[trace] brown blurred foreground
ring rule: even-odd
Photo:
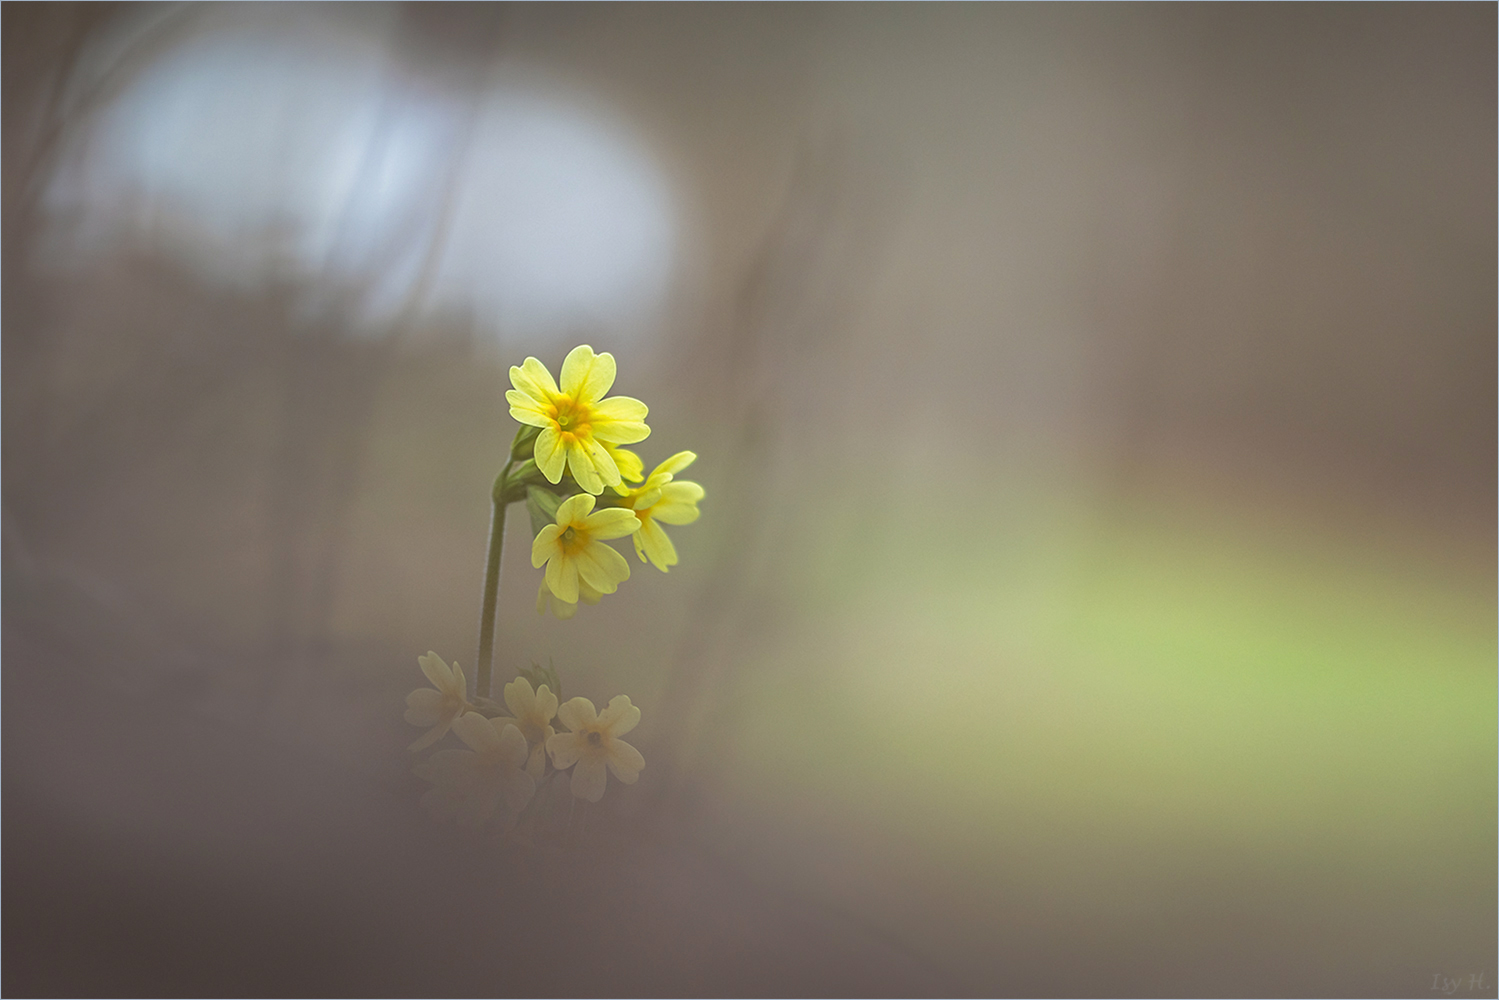
[[[1483,977],[1461,997],[1496,996],[1495,459],[1494,6],[398,5],[9,5],[4,18],[4,993],[13,996],[1427,996],[1434,976]],[[372,285],[280,255],[290,222],[273,217],[235,246],[262,265],[231,274],[149,190],[63,212],[44,197],[60,164],[89,155],[94,120],[180,44],[281,19],[283,35],[366,42],[415,91],[478,106],[493,68],[594,98],[657,154],[682,214],[672,291],[644,329],[597,320],[541,332],[436,295],[420,278],[396,317],[369,324],[354,304]],[[508,525],[496,677],[554,658],[570,695],[633,697],[647,770],[538,848],[454,835],[422,815],[400,710],[425,650],[471,665],[490,485],[513,429],[503,398],[508,365],[587,341],[619,358],[619,390],[651,404],[647,466],[684,447],[698,451],[703,519],[672,534],[683,560],[668,576],[638,565],[626,588],[567,624],[536,616],[524,514]],[[110,210],[140,226],[101,250],[82,237]]]

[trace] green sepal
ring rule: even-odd
[[[503,482],[497,479],[495,487],[495,498],[507,504],[525,500],[529,489],[535,487],[552,493],[561,499],[582,492],[572,477],[566,473],[556,485],[548,481],[536,465],[534,459],[528,459],[503,477]]]
[[[539,484],[545,481],[533,460],[528,459],[504,477],[503,483],[497,483],[496,499],[506,504],[524,500],[527,486],[532,482]]]
[[[492,718],[510,715],[508,708],[504,705],[489,698],[478,696],[472,696],[469,700],[474,709],[487,717]]]
[[[524,668],[519,671],[519,675],[528,681],[534,690],[538,690],[542,684],[546,684],[553,694],[561,701],[561,687],[560,680],[553,665],[549,662],[548,666],[544,668],[534,662],[530,668]]]
[[[514,437],[511,447],[511,456],[513,461],[522,462],[534,457],[535,442],[540,432],[540,428],[528,425],[522,425]]]
[[[530,519],[533,538],[540,533],[543,527],[550,524],[555,524],[557,511],[562,499],[549,490],[536,486],[527,485],[525,497],[526,506]]]

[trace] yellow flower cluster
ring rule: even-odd
[[[466,699],[466,683],[462,670],[455,661],[451,669],[435,652],[430,652],[417,660],[421,669],[434,687],[413,691],[407,697],[405,719],[410,724],[431,728],[407,748],[412,752],[424,749],[436,742],[445,734],[458,718],[472,707]]]
[[[541,428],[534,438],[533,465],[548,481],[566,492],[565,471],[580,490],[557,504],[553,523],[544,525],[535,536],[531,553],[533,568],[546,568],[537,603],[539,613],[550,608],[559,619],[573,618],[579,601],[594,605],[631,576],[628,563],[605,541],[631,535],[637,556],[665,572],[679,561],[675,547],[661,525],[685,525],[697,520],[704,491],[699,484],[674,478],[697,458],[690,450],[674,454],[644,478],[641,458],[620,445],[642,441],[649,435],[646,405],[630,397],[603,398],[615,381],[616,367],[613,357],[584,345],[572,349],[562,364],[560,389],[543,363],[533,357],[509,371],[514,388],[507,393],[512,416],[526,426]]]
[[[616,380],[616,364],[609,352],[596,356],[591,347],[582,345],[569,352],[562,366],[560,389],[543,363],[532,356],[509,372],[514,388],[506,393],[513,417],[521,423],[542,429],[535,443],[535,462],[550,483],[559,484],[565,468],[584,491],[597,496],[605,486],[617,486],[621,481],[618,446],[644,440],[651,431],[644,422],[648,412],[644,403],[629,397],[603,398]]]
[[[503,706],[489,698],[489,668],[506,506],[524,501],[533,523],[532,568],[543,570],[537,611],[551,610],[559,619],[573,618],[580,603],[596,604],[631,576],[629,561],[607,542],[630,536],[638,558],[665,572],[678,563],[678,552],[662,525],[686,525],[698,520],[703,486],[675,478],[697,458],[691,451],[677,452],[645,476],[642,458],[625,447],[648,438],[646,404],[626,396],[607,397],[617,375],[614,357],[583,344],[569,352],[561,368],[560,385],[536,357],[510,369],[512,389],[506,393],[512,416],[524,426],[511,445],[510,461],[493,486],[497,532],[492,532],[476,694],[470,696],[463,670],[430,652],[418,661],[431,686],[408,694],[405,721],[426,730],[408,749],[426,750],[452,731],[464,747],[438,750],[412,770],[430,785],[421,803],[434,817],[473,831],[493,821],[508,833],[526,812],[528,830],[548,815],[551,796],[536,793],[566,772],[572,798],[600,802],[611,774],[622,784],[635,784],[645,763],[642,753],[621,738],[637,727],[642,713],[624,694],[611,699],[601,713],[586,697],[560,702],[560,681],[554,668],[533,667],[503,687]]]
[[[608,772],[627,785],[636,782],[646,762],[638,749],[620,739],[639,723],[641,712],[625,695],[616,696],[600,714],[589,699],[577,697],[561,704],[545,683],[535,690],[527,679],[518,677],[504,687],[505,705],[513,715],[488,718],[474,710],[465,711],[443,724],[444,734],[449,727],[469,749],[441,750],[413,769],[416,775],[431,784],[421,803],[436,820],[453,821],[462,828],[475,830],[498,814],[502,828],[509,830],[531,801],[537,787],[552,775],[571,769],[569,785],[573,797],[597,803],[605,792]],[[569,730],[559,734],[552,726],[555,718]],[[421,660],[425,672],[430,660],[442,661],[431,654]],[[441,737],[420,740],[421,748]],[[433,690],[420,689],[412,698]]]

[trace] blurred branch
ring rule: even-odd
[[[726,422],[728,438],[722,442],[721,476],[712,489],[713,516],[735,526],[718,548],[689,620],[694,622],[672,659],[665,686],[664,718],[684,721],[673,737],[675,756],[663,795],[681,795],[690,761],[700,761],[709,733],[723,733],[727,704],[722,687],[735,658],[735,639],[755,605],[755,566],[764,562],[771,513],[763,498],[775,493],[773,464],[802,389],[815,395],[818,367],[812,360],[817,354],[838,351],[836,341],[847,334],[856,303],[868,286],[890,206],[898,201],[890,174],[864,165],[872,161],[835,137],[818,146],[804,144],[785,196],[735,296],[731,323],[720,337],[719,365],[694,365],[695,378]]]
[[[15,253],[15,237],[30,231],[43,191],[69,144],[65,141],[73,131],[84,126],[95,112],[122,91],[142,69],[150,65],[194,27],[201,7],[185,3],[170,5],[156,23],[142,31],[114,59],[101,67],[91,80],[84,81],[84,56],[118,11],[117,5],[74,5],[74,10],[85,11],[68,37],[57,65],[40,120],[37,140],[23,156],[17,173],[15,203],[11,205],[5,231],[5,244],[9,252]],[[75,84],[82,90],[69,99],[70,84]]]
[[[320,553],[314,559],[306,599],[305,623],[315,637],[325,636],[331,627],[336,579],[348,538],[348,515],[357,492],[373,429],[375,406],[394,360],[416,332],[446,251],[466,163],[485,96],[484,83],[492,68],[500,40],[501,15],[478,7],[456,13],[425,4],[405,4],[402,10],[398,55],[417,64],[418,71],[443,76],[447,88],[458,93],[466,114],[457,127],[457,142],[443,172],[418,270],[397,313],[380,336],[361,345],[361,383],[339,415],[349,445],[331,453],[322,468],[331,523],[316,537]],[[367,266],[364,290],[354,289],[356,299],[378,280],[405,249],[399,241],[422,228],[418,205],[407,226],[397,227],[383,251]],[[294,419],[288,421],[286,447],[297,449],[305,444]],[[312,377],[312,386],[322,387],[323,378],[295,367],[292,379]],[[433,51],[444,55],[439,69],[427,64]],[[295,632],[289,619],[283,623],[283,633],[290,641]],[[343,358],[331,362],[346,365],[352,360],[345,349]],[[375,154],[373,142],[364,152],[367,159]],[[293,468],[308,464],[290,457]],[[453,45],[453,36],[462,37],[463,45]],[[296,610],[288,605],[283,613],[293,615]]]

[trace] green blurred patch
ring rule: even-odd
[[[804,878],[941,950],[954,938],[928,921],[953,905],[998,913],[1019,898],[1074,914],[1205,906],[1206,885],[1306,910],[1309,929],[1357,909],[1362,915],[1341,930],[1374,960],[1385,945],[1418,949],[1493,925],[1496,834],[1496,635],[1492,578],[1466,576],[1403,550],[1308,526],[1286,530],[1207,509],[1171,506],[1099,516],[1073,496],[1036,494],[936,522],[887,511],[813,542],[805,574],[790,581],[805,616],[743,674],[740,732],[729,780],[746,813],[772,817],[830,851],[863,848],[870,863],[888,862],[902,891],[863,885],[857,872],[836,875],[810,846]],[[1401,916],[1413,906],[1428,915],[1416,931]]]

